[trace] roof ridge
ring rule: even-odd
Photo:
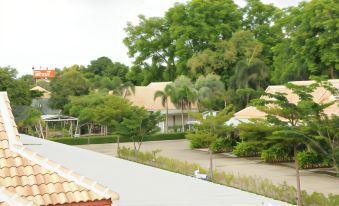
[[[0,92],[0,116],[3,122],[2,123],[4,127],[5,131],[5,139],[9,141],[8,147],[9,151],[17,154],[23,157],[47,170],[51,171],[55,173],[59,176],[73,182],[78,185],[103,198],[114,200],[120,199],[118,193],[114,192],[110,189],[90,179],[75,172],[60,165],[25,147],[22,143],[20,139],[18,131],[16,125],[14,121],[13,113],[11,111],[10,103],[6,92]]]

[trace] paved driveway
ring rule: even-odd
[[[267,178],[276,183],[282,183],[285,181],[290,185],[295,185],[295,171],[293,168],[285,166],[265,164],[261,160],[257,160],[249,158],[238,158],[230,157],[222,154],[214,155],[214,165],[219,171],[232,172],[236,174],[246,175]],[[164,141],[144,142],[141,147],[141,151],[151,151],[157,149],[161,149],[160,155],[169,157],[180,160],[197,163],[207,168],[209,164],[209,156],[207,152],[194,150],[189,149],[189,142],[186,140],[175,140],[171,141]],[[301,185],[303,189],[309,192],[320,192],[326,194],[332,193],[339,195],[339,178],[333,177],[328,175],[315,173],[303,170],[301,172]],[[116,152],[117,144],[97,144],[95,145],[82,145],[77,147],[91,150],[105,154],[116,156]],[[133,147],[131,143],[122,143],[121,146]]]

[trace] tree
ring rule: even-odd
[[[208,116],[203,115],[203,113],[191,113],[190,115],[200,122],[200,123],[196,125],[196,131],[187,135],[187,138],[190,140],[197,138],[203,137],[205,141],[209,146],[208,146],[210,158],[210,169],[209,167],[210,174],[210,178],[213,179],[213,158],[212,143],[216,141],[218,139],[216,138],[221,138],[220,134],[228,133],[228,138],[231,138],[230,135],[232,128],[231,126],[228,126],[224,123],[227,121],[233,116],[232,108],[232,104],[223,110],[219,112],[215,117],[211,114]]]
[[[243,11],[243,15],[242,28],[245,30],[250,31],[254,34],[255,38],[263,44],[263,60],[267,65],[271,65],[273,61],[273,54],[271,48],[281,41],[283,38],[283,34],[280,27],[275,22],[282,17],[283,11],[276,7],[272,4],[265,4],[258,0],[246,0],[247,2],[246,6],[242,9]]]
[[[225,89],[224,84],[220,81],[220,76],[212,74],[209,74],[205,76],[200,76],[197,80],[195,84],[195,87],[197,91],[198,95],[198,104],[202,106],[204,108],[211,112],[214,108],[215,109],[219,108],[220,103],[224,100],[225,93]]]
[[[128,47],[129,51],[128,53],[130,57],[135,57],[134,65],[139,66],[144,66],[147,62],[151,62],[152,65],[158,68],[163,67],[165,68],[162,74],[160,74],[162,80],[171,81],[175,79],[176,75],[175,54],[174,55],[175,50],[174,41],[170,36],[168,21],[166,19],[158,17],[153,17],[147,18],[141,14],[139,17],[139,25],[133,25],[129,22],[124,30],[127,32],[127,36],[124,40],[125,45]]]
[[[189,108],[191,108],[191,106],[196,100],[196,91],[194,88],[194,86],[191,81],[188,77],[182,75],[177,78],[176,79],[173,83],[168,86],[171,87],[172,92],[170,93],[170,97],[172,101],[176,106],[177,107],[181,109],[182,123],[182,132],[186,131],[185,130],[184,125],[184,109]]]
[[[138,160],[138,153],[143,142],[145,136],[148,135],[153,134],[160,130],[157,126],[158,122],[161,120],[161,116],[159,111],[157,112],[151,113],[147,111],[143,108],[137,107],[132,107],[132,111],[129,115],[129,116],[123,118],[122,122],[116,126],[117,132],[120,135],[124,137],[130,138],[133,142],[134,150],[136,161]]]
[[[33,82],[29,81],[29,77],[24,76],[20,78],[17,78],[17,70],[13,68],[9,67],[0,67],[0,91],[7,91],[12,106],[14,110],[18,106],[29,106],[31,103],[33,98],[41,96],[41,92],[31,91],[30,90],[32,87],[32,83]]]
[[[265,93],[265,98],[257,99],[252,102],[260,110],[267,113],[269,119],[274,122],[283,125],[286,121],[288,124],[278,131],[273,132],[273,136],[267,138],[274,142],[281,143],[293,147],[295,162],[297,189],[297,202],[298,206],[301,206],[301,201],[302,203],[299,168],[297,160],[298,146],[305,144],[312,144],[312,138],[302,131],[302,126],[306,124],[309,118],[312,118],[320,115],[324,110],[324,109],[334,103],[332,102],[323,104],[314,102],[313,97],[311,93],[320,86],[317,82],[307,86],[294,85],[289,83],[285,86],[298,96],[299,101],[295,103],[289,101],[284,93]]]
[[[235,31],[239,29],[241,25],[241,12],[233,1],[234,0],[193,0],[183,4],[178,4],[178,3],[167,11],[165,17],[168,21],[171,38],[175,39],[175,53],[178,60],[177,65],[178,73],[187,75],[188,73],[186,66],[186,62],[195,53],[200,52],[208,48],[213,49],[216,43],[220,41],[229,39]]]
[[[336,0],[311,0],[313,1],[300,3],[298,7],[292,7],[286,10],[286,15],[277,22],[282,29],[287,40],[280,43],[274,48],[276,53],[275,58],[281,62],[276,64],[275,71],[283,74],[286,66],[287,69],[294,68],[301,68],[303,71],[306,67],[307,74],[307,78],[311,75],[325,75],[332,79],[339,75],[339,69],[338,65],[339,55],[337,44],[333,42],[338,42],[339,34],[337,27],[339,16],[337,2]],[[285,59],[279,55],[288,56],[289,58]]]
[[[63,109],[65,105],[69,102],[69,97],[72,96],[78,96],[85,95],[89,93],[89,85],[87,81],[82,74],[82,70],[78,67],[74,66],[70,68],[66,68],[61,72],[54,78],[52,79],[50,83],[51,89],[52,94],[50,99],[50,103],[53,108],[62,109]]]
[[[154,94],[154,100],[158,98],[161,98],[162,105],[165,107],[166,107],[166,112],[165,129],[166,134],[168,131],[168,102],[170,101],[170,97],[173,92],[173,87],[171,85],[167,85],[164,90],[165,91],[160,90],[155,92],[157,93]]]

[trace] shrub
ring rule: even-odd
[[[329,162],[324,162],[322,157],[314,152],[312,151],[302,151],[297,154],[297,160],[300,168],[306,169],[323,167],[327,167],[329,166]]]
[[[56,138],[50,138],[49,140],[65,144],[72,145],[96,144],[115,143],[117,142],[117,135],[113,135],[109,136],[96,136],[80,137],[70,138],[72,137]],[[185,137],[185,133],[169,133],[165,134],[159,133],[160,134],[155,134],[146,136],[144,137],[144,141],[152,141],[171,140],[184,139]],[[121,142],[130,142],[133,141],[129,138],[120,137],[119,140]]]
[[[266,162],[270,163],[281,162],[285,162],[292,161],[293,158],[291,154],[292,153],[291,148],[289,148],[281,144],[277,144],[267,149],[262,151],[261,156],[262,159]]]
[[[234,148],[232,152],[235,155],[239,157],[250,157],[259,156],[260,154],[261,148],[262,150],[261,145],[255,143],[249,142],[239,142]]]
[[[221,152],[227,152],[231,151],[233,146],[232,144],[232,140],[229,138],[217,138],[211,145],[212,151],[216,153]]]
[[[208,148],[211,141],[211,137],[210,137],[205,134],[197,132],[198,133],[192,133],[186,134],[186,137],[189,141],[190,139],[190,147],[193,148]]]

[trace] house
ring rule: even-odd
[[[249,106],[241,110],[234,114],[234,117],[227,122],[227,124],[231,124],[236,125],[242,122],[247,122],[251,119],[262,119],[266,117],[266,113],[259,110],[253,106]],[[334,96],[328,91],[323,87],[318,87],[312,94],[314,101],[318,103],[326,103],[330,102],[334,100],[339,100],[339,97]],[[288,100],[292,103],[296,103],[299,101],[298,96],[285,86],[283,85],[274,85],[272,86],[268,86],[265,92],[268,93],[275,93],[279,92],[281,93],[285,93]],[[334,115],[339,116],[339,109],[338,104],[333,104],[324,110],[325,114],[330,116]],[[313,81],[293,81],[289,83],[297,85],[303,85],[307,86],[315,82]],[[331,79],[333,80],[328,80],[334,87],[339,88],[339,79]],[[265,98],[264,96],[260,98]]]
[[[132,104],[136,106],[143,107],[150,112],[159,111],[163,114],[166,114],[166,107],[162,105],[161,97],[154,100],[154,94],[158,91],[164,91],[165,87],[173,82],[153,82],[146,86],[135,86],[135,91],[126,97]],[[169,131],[173,131],[176,128],[181,129],[181,110],[174,105],[170,100],[168,106],[168,123]],[[196,104],[193,104],[190,109],[184,109],[184,124],[187,125],[190,121],[194,121],[194,118],[189,117],[188,112],[198,112],[198,108]],[[165,121],[159,123],[159,127],[163,133],[165,129]]]
[[[50,160],[26,147],[21,141],[14,119],[11,109],[8,97],[6,92],[0,92],[0,185],[0,206],[9,205],[17,206],[26,205],[43,205],[88,206],[108,206],[116,203],[119,198],[118,193],[114,192],[110,189],[59,164]]]
[[[36,86],[30,89],[30,90],[34,91],[38,91],[42,93],[42,96],[37,98],[34,98],[31,105],[32,107],[39,110],[45,115],[56,115],[61,113],[61,110],[57,109],[52,109],[49,104],[49,100],[51,96],[51,92],[39,86]]]

